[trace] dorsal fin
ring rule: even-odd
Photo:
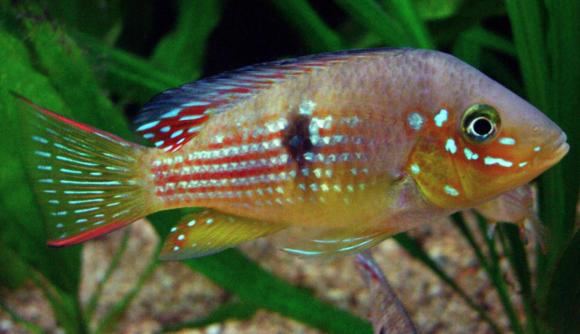
[[[176,151],[195,136],[212,114],[223,112],[229,107],[266,89],[279,82],[326,66],[331,63],[342,62],[355,57],[362,57],[390,50],[388,49],[374,49],[372,50],[353,50],[321,54],[277,61],[248,66],[201,80],[168,90],[156,96],[144,106],[133,122],[138,133],[157,147],[169,151]]]

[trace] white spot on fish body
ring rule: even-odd
[[[524,167],[529,163],[525,161],[520,163],[517,165],[520,167]]]
[[[464,148],[464,154],[467,160],[477,160],[479,158],[478,154],[475,153],[468,148]]]
[[[174,252],[179,251],[180,247],[178,246],[174,246],[173,249],[173,251],[176,251]]]
[[[459,196],[459,192],[456,189],[449,185],[445,185],[444,188],[445,193],[446,193],[451,196],[455,197]]]
[[[510,167],[514,164],[512,162],[505,160],[501,158],[496,158],[488,156],[487,155],[484,159],[485,166],[486,165],[492,165],[496,164],[501,166],[504,167]]]
[[[177,109],[172,109],[172,110],[162,115],[161,118],[172,118],[178,116],[178,114],[183,110],[180,108],[175,108]]]
[[[163,145],[165,143],[163,142],[165,141],[161,140],[156,142],[153,144],[157,147],[159,147]]]
[[[516,144],[516,140],[514,138],[508,137],[503,137],[498,139],[499,143],[503,145],[514,145]]]
[[[181,241],[185,239],[185,235],[184,234],[180,234],[177,239]]]
[[[196,224],[196,220],[192,220],[188,222],[187,225],[189,227],[191,227],[195,225]]]
[[[210,104],[209,102],[203,101],[190,101],[192,102],[184,103],[183,106],[188,107],[206,106]]]
[[[156,121],[154,121],[146,123],[137,128],[137,131],[141,131],[149,129],[154,127],[159,124],[160,121],[158,120]]]
[[[446,151],[450,152],[451,154],[455,154],[457,151],[457,147],[455,143],[454,139],[450,138],[448,139],[447,140],[445,146]]]
[[[418,164],[415,163],[411,165],[411,172],[416,175],[420,173],[421,170]]]
[[[299,112],[301,115],[305,115],[309,116],[313,114],[314,109],[316,108],[316,103],[310,100],[305,100],[300,104],[299,108]]]
[[[170,137],[171,139],[172,137],[172,139],[177,137],[181,135],[184,131],[183,130],[180,130],[173,132]]]
[[[448,119],[448,111],[445,109],[441,109],[437,115],[435,115],[434,120],[435,123],[437,127],[442,127],[444,122],[445,123]]]
[[[422,116],[418,112],[414,112],[410,114],[407,119],[409,125],[412,129],[417,130],[421,129],[424,123],[424,120]]]
[[[541,149],[541,147],[539,146],[534,147],[534,152],[539,152]]]
[[[161,127],[160,131],[165,133],[170,131],[171,129],[171,127],[170,126],[166,126],[162,128]]]
[[[209,225],[213,224],[214,220],[210,218],[206,220],[206,224]]]

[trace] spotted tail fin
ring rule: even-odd
[[[40,107],[25,99],[21,98],[27,105],[23,117],[28,129],[24,132],[30,145],[26,147],[27,169],[44,216],[49,246],[64,246],[83,242],[127,225],[149,213],[147,200],[148,196],[144,186],[144,181],[139,172],[140,159],[145,148],[128,142],[118,137],[71,120]]]

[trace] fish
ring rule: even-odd
[[[196,207],[204,209],[188,215],[171,228],[160,255],[163,260],[180,260],[208,255],[265,236],[276,235],[278,248],[301,257],[353,254],[372,247],[392,235],[445,218],[453,213],[480,205],[529,182],[562,159],[569,149],[564,132],[538,109],[471,66],[450,55],[436,51],[416,49],[369,49],[325,53],[252,65],[170,89],[152,98],[133,120],[136,133],[152,145],[144,146],[56,114],[25,99],[30,142],[28,169],[47,225],[48,245],[65,246],[80,243],[118,229],[152,213],[175,208]]]

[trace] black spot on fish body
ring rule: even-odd
[[[311,118],[306,115],[296,115],[291,121],[288,128],[286,130],[283,143],[290,155],[293,161],[295,161],[300,169],[306,166],[305,153],[312,152],[313,148],[313,145],[310,139],[310,134],[309,129]]]

